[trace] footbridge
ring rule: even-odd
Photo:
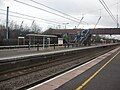
[[[91,34],[95,34],[104,35],[120,35],[120,28],[97,28],[95,29],[89,29]],[[46,34],[59,35],[60,35],[64,33],[75,34],[82,31],[84,29],[50,29],[44,32]]]

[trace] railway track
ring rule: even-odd
[[[5,72],[1,73],[0,76],[0,89],[2,90],[7,89],[11,90],[16,89],[25,89],[34,85],[38,83],[40,83],[54,76],[64,72],[75,67],[93,59],[115,48],[116,47],[111,48],[107,48],[107,47],[105,48],[99,48],[95,50],[91,50],[91,49],[86,53],[87,52],[82,52],[82,54],[80,50],[78,53],[74,54],[73,53],[69,54],[64,53],[59,56],[61,57],[55,58],[50,58],[53,60],[48,60],[45,62],[40,63],[32,65],[33,66],[30,66],[18,69]]]

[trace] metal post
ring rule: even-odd
[[[44,50],[45,42],[45,37],[43,35],[43,48]]]
[[[54,50],[55,48],[55,42],[54,44]]]
[[[31,41],[31,37],[29,35],[29,39],[28,48],[30,50]]]
[[[68,44],[68,49],[69,47],[69,42]]]
[[[24,46],[25,44],[25,39],[24,37],[23,44]]]
[[[39,51],[39,43],[37,43],[37,51]]]
[[[117,14],[117,28],[119,28],[118,16]]]
[[[8,19],[9,11],[9,7],[7,7],[7,11],[6,22],[6,39],[8,39]]]
[[[18,46],[19,44],[19,37],[18,39]]]
[[[33,36],[34,40],[33,38],[34,42],[33,40],[35,46],[35,35]]]
[[[29,34],[29,42],[31,45],[31,38]]]
[[[29,51],[30,50],[30,46],[31,47],[29,42],[28,47]]]
[[[50,49],[50,38],[47,38],[49,46]]]
[[[117,28],[119,28],[119,21],[118,10],[118,3],[119,5],[118,0],[117,1]]]

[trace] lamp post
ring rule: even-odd
[[[118,3],[119,5],[118,0],[117,1],[117,28],[119,28],[119,18],[118,11],[119,11],[118,8],[119,7]]]
[[[7,5],[7,10],[6,23],[6,39],[8,39],[8,19],[9,11],[9,7]]]
[[[65,29],[66,29],[66,25],[70,23],[62,23],[65,25]]]

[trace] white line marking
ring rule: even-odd
[[[105,55],[107,54],[105,54],[103,55],[101,55],[101,56],[94,59],[88,62],[77,67],[66,72],[57,76],[46,81],[35,86],[28,89],[29,90],[33,90],[33,89],[38,87],[53,80],[58,78],[64,75],[73,71],[86,65],[90,63],[95,61],[97,59]],[[115,49],[109,52],[113,52],[113,53],[119,49],[118,47],[117,49]],[[102,60],[97,60],[100,62]],[[106,57],[107,57],[107,56],[106,55]]]

